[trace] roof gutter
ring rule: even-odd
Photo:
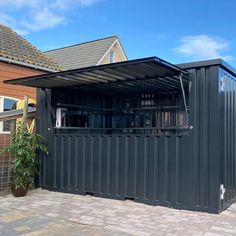
[[[52,70],[54,69],[47,68],[40,66],[34,65],[27,63],[19,61],[13,60],[14,59],[9,59],[4,57],[0,57],[0,61],[6,62],[10,64],[14,64],[23,66],[35,69],[36,70],[40,70],[48,72],[59,72],[56,70]]]

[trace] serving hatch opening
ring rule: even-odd
[[[169,134],[176,134],[185,132],[188,128],[188,97],[190,77],[187,72],[157,57],[147,58],[103,65],[67,71],[32,77],[6,81],[6,83],[42,88],[45,93],[47,89],[51,90],[53,98],[53,104],[49,104],[56,115],[56,121],[54,125],[56,132],[68,132],[65,130],[72,130],[79,133],[101,133],[110,134],[115,133],[119,134],[126,133]],[[63,95],[65,93],[72,98],[67,100]]]

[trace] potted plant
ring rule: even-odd
[[[36,174],[38,173],[38,162],[36,156],[36,150],[46,153],[47,149],[43,143],[42,144],[43,138],[38,134],[30,133],[24,125],[23,122],[18,122],[15,130],[12,134],[11,144],[3,150],[3,153],[7,153],[11,154],[11,188],[13,195],[17,197],[26,195],[29,187],[33,182]]]

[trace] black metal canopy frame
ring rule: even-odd
[[[190,78],[188,72],[157,57],[149,57],[151,58],[146,58],[96,66],[59,72],[29,77],[4,81],[4,83],[9,84],[20,85],[46,89],[65,87],[75,88],[80,90],[96,92],[101,94],[120,95],[124,94],[129,95],[140,93],[163,93],[182,92],[185,110],[187,114],[187,107],[185,91],[189,89],[189,82]]]

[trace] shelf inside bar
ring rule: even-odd
[[[146,106],[130,108],[125,109],[123,108],[109,108],[111,109],[105,108],[99,108],[88,106],[79,105],[67,104],[57,103],[57,107],[66,108],[71,108],[84,109],[98,111],[105,111],[103,112],[110,111],[125,111],[129,112],[135,110],[174,110],[178,109],[179,110],[183,110],[185,109],[184,106]]]
[[[135,127],[119,128],[93,128],[77,127],[59,127],[61,128],[53,127],[58,130],[62,129],[66,129],[83,130],[114,130],[186,130],[190,128],[187,126],[174,126],[172,127]]]

